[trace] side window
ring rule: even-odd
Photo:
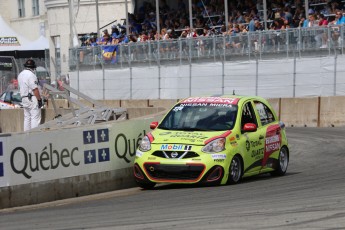
[[[251,103],[249,102],[247,102],[244,106],[243,108],[241,120],[241,127],[242,127],[247,123],[255,123],[253,124],[257,125],[257,122],[255,114]]]
[[[18,17],[20,18],[25,17],[25,7],[24,0],[18,0]]]
[[[255,102],[255,106],[258,113],[260,117],[261,122],[263,126],[270,123],[274,122],[275,120],[274,116],[271,110],[264,104],[260,102],[256,101]]]

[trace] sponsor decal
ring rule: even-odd
[[[156,157],[148,157],[148,160],[156,160]]]
[[[183,138],[185,140],[192,140],[190,139],[198,140],[202,140],[207,138],[204,134],[196,132],[174,132],[176,133],[172,134],[170,138]]]
[[[246,150],[249,151],[250,149],[250,141],[248,140],[246,140]]]
[[[162,146],[161,144],[160,150],[169,150],[186,151],[190,151],[192,148],[192,146],[188,145],[183,145],[179,144],[181,145],[175,144],[163,144]]]
[[[250,143],[251,147],[255,147],[253,148],[258,147],[262,145],[262,142],[259,140],[255,141],[250,141]]]
[[[252,150],[251,157],[256,159],[257,160],[262,159],[262,157],[264,154],[264,148],[259,148],[261,149],[256,149]]]
[[[161,144],[160,150],[183,150],[183,145],[179,145],[173,144],[174,145],[167,144],[163,144],[162,146]]]
[[[163,132],[159,134],[161,136],[168,135],[172,133],[170,132]]]
[[[178,111],[182,110],[182,108],[187,107],[194,107],[198,106],[200,107],[202,106],[207,107],[205,106],[214,107],[227,107],[231,108],[232,106],[232,104],[227,104],[219,103],[221,104],[213,103],[182,103],[184,104],[180,104],[179,107],[175,107],[174,110],[175,112]]]
[[[265,166],[267,162],[267,161],[272,153],[279,150],[281,145],[281,136],[280,129],[281,129],[279,125],[272,125],[267,128],[265,142],[264,157],[262,162],[262,166]]]
[[[172,110],[175,112],[180,111],[184,108],[183,105],[179,105],[181,106],[177,106]]]
[[[213,154],[211,155],[212,159],[217,160],[225,160],[226,158],[226,154]]]
[[[141,156],[142,158],[143,154],[141,151],[137,150],[136,153],[136,157],[140,158]]]
[[[239,146],[238,145],[237,141],[231,141],[230,144],[231,146],[235,147]]]
[[[188,98],[182,101],[182,103],[209,103],[226,104],[237,104],[239,99],[237,98],[230,98],[212,97],[190,97],[192,98]]]
[[[266,140],[266,152],[272,152],[278,150],[280,147],[280,136],[278,135],[273,135],[275,136],[267,137]]]

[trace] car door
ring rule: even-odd
[[[282,138],[281,133],[281,128],[277,119],[275,115],[269,106],[264,102],[256,100],[258,101],[254,101],[255,109],[257,114],[259,118],[259,122],[261,126],[265,131],[264,134],[265,138],[264,140],[265,144],[262,162],[262,172],[266,171],[270,171],[273,166],[275,160],[278,156],[281,145]]]
[[[258,121],[255,111],[253,107],[252,101],[247,101],[243,106],[241,113],[241,123],[242,143],[245,147],[241,149],[243,149],[244,155],[243,154],[244,162],[244,176],[247,176],[259,173],[261,168],[262,162],[264,155],[264,148],[265,144],[264,140],[265,136],[265,129],[263,129],[261,125]],[[254,129],[246,131],[245,126],[257,126]]]

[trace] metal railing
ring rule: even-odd
[[[273,59],[277,57],[285,57],[325,55],[336,54],[344,54],[344,47],[345,25],[336,26],[303,28],[295,28],[283,30],[274,30],[240,33],[233,35],[220,35],[208,37],[198,37],[194,38],[139,42],[135,42],[111,46],[103,46],[72,48],[70,50],[69,66],[71,71],[78,69],[89,68],[124,68],[139,65],[143,65],[148,66],[174,63],[174,65],[207,61],[219,61],[269,59]]]

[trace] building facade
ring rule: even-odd
[[[78,38],[78,34],[98,33],[97,28],[103,29],[106,28],[110,29],[112,23],[122,23],[126,16],[126,2],[128,5],[128,11],[132,13],[134,7],[131,0],[38,0],[0,0],[0,14],[10,26],[18,33],[30,40],[36,40],[42,35],[49,39],[49,53],[50,69],[52,80],[69,72],[69,48],[80,45]],[[98,7],[95,6],[98,2]],[[98,13],[98,21],[97,18],[97,11]]]

